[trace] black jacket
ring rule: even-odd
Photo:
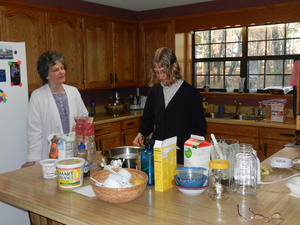
[[[202,98],[199,92],[193,87],[184,81],[165,109],[165,106],[162,86],[158,84],[152,87],[149,92],[145,106],[141,124],[140,131],[144,136],[148,136],[153,131],[153,140],[163,140],[177,135],[177,144],[180,149],[177,155],[177,163],[183,163],[183,143],[193,134],[204,136],[206,135],[206,121],[202,106]]]

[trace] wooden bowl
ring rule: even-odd
[[[123,203],[135,200],[136,199],[142,195],[146,188],[148,180],[148,178],[147,174],[142,171],[134,169],[126,168],[122,168],[130,172],[132,176],[132,180],[136,179],[138,178],[143,180],[142,184],[135,185],[131,187],[127,188],[109,188],[95,185],[95,183],[91,183],[93,189],[98,199],[111,203]],[[90,176],[100,182],[103,182],[108,176],[111,172],[108,170],[103,170],[97,171]],[[114,169],[116,172],[119,171],[119,167],[118,169]]]

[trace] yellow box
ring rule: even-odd
[[[176,154],[177,148],[176,144],[177,142],[177,137],[171,137],[173,138],[166,139],[162,141],[155,141],[154,148],[154,175],[155,191],[159,191],[162,192],[172,187],[172,183],[174,178],[175,173],[176,175],[177,159],[177,152]]]

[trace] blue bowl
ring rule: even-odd
[[[207,178],[207,170],[206,168],[198,167],[178,167],[180,168],[176,168],[176,176],[174,177],[177,184],[184,187],[192,187],[190,188],[200,187],[206,184]]]
[[[194,188],[201,187],[206,184],[207,178],[207,176],[203,174],[196,177],[191,178],[187,177],[186,178],[182,177],[180,177],[177,175],[174,176],[175,180],[177,184],[177,185],[185,187]]]

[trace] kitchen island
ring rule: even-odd
[[[205,192],[197,196],[190,196],[182,194],[174,187],[164,192],[158,192],[154,191],[153,187],[148,187],[141,197],[134,201],[122,204],[114,204],[106,203],[95,198],[90,198],[71,191],[64,191],[57,189],[57,185],[55,180],[46,180],[42,178],[42,171],[39,165],[33,166],[6,173],[0,175],[0,200],[12,205],[35,213],[64,224],[80,225],[93,224],[126,225],[141,224],[176,224],[180,225],[185,224],[250,224],[246,219],[250,217],[248,207],[252,208],[256,212],[268,216],[275,212],[279,212],[284,219],[280,224],[299,224],[300,218],[300,199],[295,197],[289,196],[289,190],[285,185],[285,181],[269,185],[259,185],[257,194],[252,196],[243,196],[231,193],[228,199],[221,201],[215,201],[210,199]],[[285,177],[300,171],[292,169],[275,169],[270,176],[262,178],[265,180],[270,180]],[[278,156],[282,156],[290,158],[300,157],[300,148],[285,148],[275,154]],[[245,218],[239,216],[237,210],[237,204],[239,204],[241,213]],[[269,158],[262,163],[267,166]],[[85,178],[84,185],[88,184],[89,180]],[[252,224],[260,224],[259,220]],[[261,224],[266,224],[262,220]]]

